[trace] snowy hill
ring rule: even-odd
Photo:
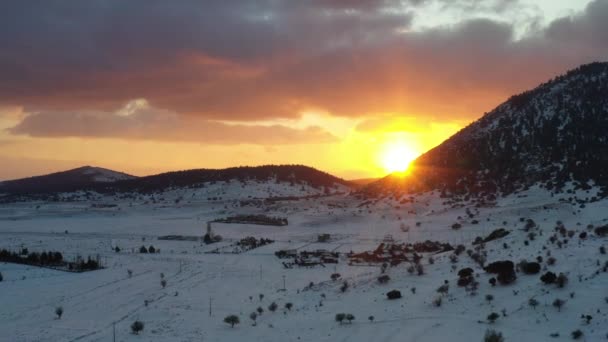
[[[35,193],[45,193],[74,191],[94,184],[105,183],[103,184],[126,180],[134,179],[137,177],[120,172],[98,167],[88,166],[84,166],[79,168],[69,170],[45,175],[0,182],[0,193],[22,194]]]
[[[238,167],[223,169],[202,169],[170,172],[146,177],[133,177],[103,169],[87,167],[50,175],[8,182],[2,190],[7,194],[1,199],[5,202],[41,200],[46,201],[113,201],[119,199],[130,199],[136,202],[144,203],[171,204],[184,202],[258,199],[326,195],[338,192],[343,193],[349,192],[353,184],[349,182],[313,168],[299,165],[269,165],[256,167]]]
[[[608,136],[608,63],[594,63],[582,66],[524,93],[513,97],[456,134],[437,147],[418,158],[413,164],[411,177],[390,176],[370,186],[368,192],[392,191],[396,189],[412,192],[437,189],[447,194],[473,195],[479,197],[487,196],[491,202],[496,195],[509,194],[536,184],[555,192],[562,191],[567,182],[573,182],[577,188],[588,189],[595,185],[603,189],[599,196],[608,195]]]

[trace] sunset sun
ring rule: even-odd
[[[400,142],[395,142],[387,143],[384,147],[381,156],[381,160],[382,166],[386,172],[390,173],[399,172],[405,172],[408,168],[410,164],[418,155],[415,150],[411,146],[404,142],[398,141]]]

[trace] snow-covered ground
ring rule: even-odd
[[[68,258],[98,254],[106,269],[78,274],[0,262],[0,305],[0,341],[112,341],[114,327],[117,341],[446,341],[482,341],[487,328],[501,332],[508,341],[571,340],[571,332],[580,328],[586,341],[606,340],[608,332],[608,273],[601,271],[608,256],[599,252],[600,245],[608,246],[608,238],[597,237],[588,227],[608,224],[608,200],[588,203],[583,207],[559,200],[570,196],[589,197],[586,193],[555,196],[536,188],[498,200],[495,206],[480,209],[462,202],[456,209],[434,192],[416,196],[412,204],[399,199],[383,199],[364,204],[342,189],[333,195],[303,198],[296,200],[246,203],[242,200],[268,197],[322,195],[323,191],[280,184],[213,184],[201,189],[179,189],[163,194],[105,198],[97,197],[93,201],[6,204],[0,207],[0,249],[59,250]],[[426,253],[423,259],[424,275],[410,274],[406,263],[386,269],[391,281],[379,285],[380,266],[350,266],[345,253],[373,250],[390,235],[395,242],[440,241],[471,248],[476,236],[484,237],[497,228],[506,228],[511,234],[486,244],[487,262],[543,258],[541,274],[528,275],[518,272],[515,284],[491,286],[488,281],[493,275],[486,273],[464,252],[454,264],[450,259],[451,252],[436,254],[432,265]],[[211,228],[225,240],[207,246],[198,241],[170,241],[157,239],[165,234],[203,236],[207,221],[236,214],[260,214],[287,217],[290,225],[282,227],[213,223]],[[286,269],[273,253],[281,249],[315,250],[322,249],[341,252],[340,263],[323,267]],[[204,254],[247,236],[271,238],[276,242],[241,254]],[[479,286],[475,296],[456,285],[458,269],[473,267]],[[576,234],[561,249],[548,241],[558,221]],[[569,283],[563,288],[543,284],[538,277],[547,270],[568,275]],[[530,241],[521,218],[534,220],[538,226],[535,239]],[[441,308],[433,305],[438,289],[447,279],[450,292],[443,297]],[[337,313],[351,313],[356,317],[352,324],[339,324],[333,319]],[[137,319],[146,325],[140,335],[131,334],[129,325]],[[231,313],[239,316],[241,323],[232,328],[222,320]],[[160,248],[160,254],[141,254],[137,251],[142,245]],[[403,299],[386,300],[386,292],[400,289]],[[260,306],[264,309],[254,326],[248,315]],[[329,233],[333,238],[327,243],[316,242],[318,234]],[[493,311],[501,316],[491,325],[485,317]],[[566,301],[560,312],[552,304],[557,297]],[[60,320],[53,314],[59,305],[65,310]],[[547,252],[556,259],[555,265],[547,265]],[[532,297],[540,303],[535,309],[527,304]],[[273,301],[280,307],[273,313],[267,309]],[[582,314],[594,316],[588,325],[581,318]],[[344,293],[339,289],[345,280],[350,286]],[[340,272],[341,279],[333,282],[329,277]],[[164,289],[161,285],[161,272],[168,283]],[[451,229],[455,222],[463,224],[459,230]],[[582,231],[588,231],[588,238],[578,238]],[[283,308],[287,302],[294,304],[291,310]]]

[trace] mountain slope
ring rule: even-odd
[[[65,192],[74,191],[97,184],[108,184],[114,182],[135,179],[136,177],[128,174],[98,167],[86,166],[74,169],[38,176],[2,182],[0,184],[0,192],[16,194],[31,193]]]
[[[352,183],[307,166],[297,165],[267,165],[255,167],[236,167],[224,169],[201,169],[169,172],[156,175],[141,177],[135,177],[103,169],[87,167],[44,176],[28,178],[20,180],[11,181],[0,184],[0,191],[21,200],[28,200],[27,196],[83,191],[91,191],[103,194],[130,193],[158,193],[181,189],[190,189],[201,188],[218,183],[239,183],[240,192],[247,192],[242,189],[248,185],[265,183],[266,184],[284,183],[300,189],[302,185],[321,190],[339,186],[350,187]]]
[[[573,182],[576,187],[585,189],[597,184],[605,190],[608,183],[608,119],[608,63],[593,63],[579,67],[532,90],[513,97],[486,115],[414,161],[411,173],[408,177],[389,176],[369,186],[366,192],[415,191],[439,190],[449,194],[468,194],[492,197],[497,194],[509,194],[537,183],[549,189],[560,191],[567,182]]]

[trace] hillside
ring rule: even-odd
[[[410,174],[405,177],[391,175],[367,187],[367,193],[377,193],[398,191],[411,192],[439,190],[446,195],[471,195],[491,200],[497,195],[503,195],[522,190],[535,184],[556,192],[561,191],[567,183],[573,183],[576,188],[587,189],[595,185],[603,189],[602,196],[606,195],[608,181],[608,123],[608,63],[593,63],[580,67],[541,85],[534,89],[512,97],[492,111],[414,161]]]
[[[74,169],[38,176],[8,181],[0,182],[0,193],[18,194],[39,193],[66,192],[81,190],[80,189],[102,184],[107,184],[120,181],[135,179],[136,177],[128,174],[103,168],[90,166],[85,166]]]

